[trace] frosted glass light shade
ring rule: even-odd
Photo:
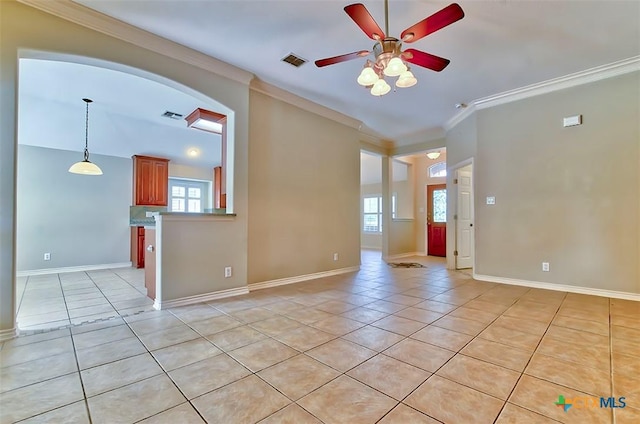
[[[428,158],[433,160],[437,159],[440,155],[440,152],[438,151],[434,152],[428,152],[427,155]]]
[[[362,71],[357,79],[358,84],[365,86],[370,86],[374,84],[374,83],[380,79],[373,69],[369,67],[365,67]]]
[[[407,68],[400,58],[394,56],[388,63],[383,72],[386,75],[392,77],[398,76],[407,70]]]
[[[396,82],[396,86],[401,88],[405,88],[410,87],[416,84],[417,80],[410,70],[406,70],[408,71],[403,72],[400,76]]]
[[[371,90],[371,94],[375,96],[381,96],[387,94],[391,89],[390,85],[383,79],[379,79],[373,86]]]
[[[74,164],[69,168],[68,172],[76,174],[87,175],[102,175],[103,173],[99,167],[93,163],[87,160],[83,160]]]

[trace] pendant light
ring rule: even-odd
[[[89,104],[93,101],[90,99],[85,98],[81,99],[86,103],[85,137],[84,160],[78,162],[73,164],[69,169],[70,173],[85,175],[102,175],[103,173],[101,169],[95,164],[89,161],[88,140]]]

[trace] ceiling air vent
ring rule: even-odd
[[[164,117],[165,117],[176,120],[183,118],[183,115],[181,114],[169,111],[165,111],[162,115]]]
[[[282,61],[283,61],[290,64],[295,67],[299,67],[303,65],[303,64],[307,62],[307,60],[300,57],[292,53],[291,53],[282,59]]]

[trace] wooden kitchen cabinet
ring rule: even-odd
[[[133,155],[133,195],[134,205],[168,206],[168,159],[137,155]]]
[[[145,268],[145,227],[131,227],[131,260],[134,267],[139,268]]]

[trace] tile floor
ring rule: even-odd
[[[359,272],[257,291],[248,295],[164,311],[151,311],[25,336],[6,342],[0,348],[0,422],[53,423],[203,423],[417,423],[639,423],[640,419],[640,303],[475,281],[464,273],[447,271],[441,259],[409,258],[405,260],[425,263],[428,267],[415,269],[391,268],[369,253]],[[591,397],[626,397],[626,408],[586,408]],[[575,402],[567,412],[555,405],[559,395]]]
[[[146,295],[144,284],[144,269],[121,268],[118,269],[43,275],[17,278],[17,286],[18,326],[23,333],[75,325],[139,312],[152,309],[152,301]]]

